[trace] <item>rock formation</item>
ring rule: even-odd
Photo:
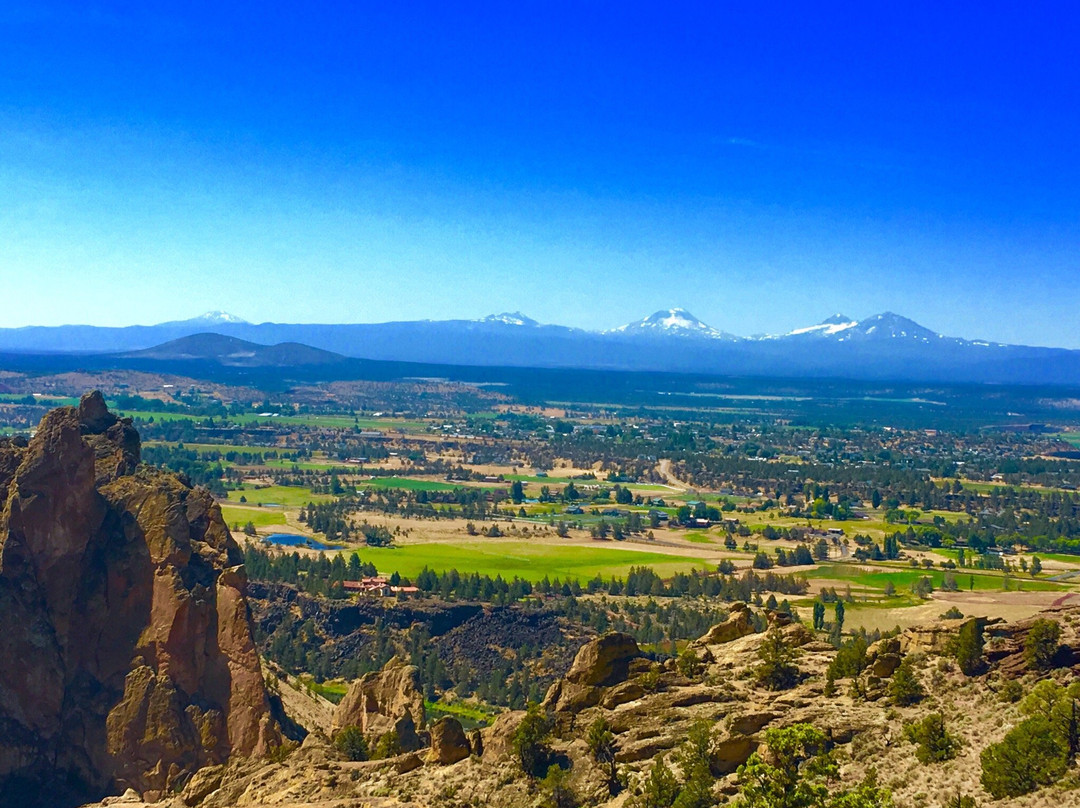
[[[749,609],[745,603],[735,602],[729,608],[729,614],[727,620],[711,627],[709,631],[694,643],[694,647],[723,644],[753,633],[755,630]]]
[[[472,750],[461,724],[457,719],[450,716],[445,716],[434,723],[430,729],[431,746],[428,758],[430,762],[445,765],[451,764],[468,757]]]
[[[397,732],[399,743],[404,750],[416,750],[421,744],[416,731],[424,727],[424,707],[417,668],[395,657],[381,671],[368,673],[351,684],[345,696],[335,711],[332,727],[334,731],[346,726],[357,726],[371,739],[392,731]]]
[[[611,632],[587,643],[580,649],[564,679],[552,685],[545,698],[544,705],[558,712],[569,712],[598,704],[603,695],[603,689],[624,682],[628,675],[631,661],[640,656],[640,651],[634,639],[625,633]]]
[[[149,797],[180,787],[197,768],[262,751],[279,740],[269,709],[245,599],[242,557],[209,493],[183,485],[174,475],[140,466],[140,438],[129,422],[110,414],[100,393],[91,393],[76,407],[58,408],[45,416],[32,440],[0,440],[0,648],[0,805],[63,805],[132,788]]]

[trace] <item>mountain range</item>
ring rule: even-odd
[[[354,359],[450,365],[660,371],[720,375],[816,377],[1034,384],[1080,384],[1080,351],[1001,344],[942,335],[890,311],[859,320],[840,314],[784,334],[740,337],[710,326],[683,309],[671,308],[604,332],[539,323],[519,312],[506,312],[475,320],[410,321],[367,324],[319,324],[249,323],[225,312],[210,312],[200,317],[148,326],[102,327],[81,325],[0,329],[0,352],[11,354],[113,354],[142,360],[213,361],[226,365],[259,367],[327,365]],[[199,335],[216,335],[233,340],[213,339]]]

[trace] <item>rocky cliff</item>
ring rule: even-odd
[[[195,769],[239,755],[259,753],[278,741],[252,636],[241,555],[209,493],[187,486],[175,476],[140,466],[139,436],[129,423],[108,412],[100,393],[91,393],[76,406],[57,409],[45,416],[32,440],[0,440],[0,797],[0,805],[63,805],[131,788],[150,798],[180,788]]]

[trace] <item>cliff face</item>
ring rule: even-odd
[[[109,413],[99,393],[85,395],[79,406],[50,411],[32,439],[0,442],[0,804],[62,804],[131,787],[151,797],[179,787],[196,768],[259,752],[277,740],[252,635],[241,556],[208,492],[190,489],[173,475],[139,466],[139,437],[130,424]]]

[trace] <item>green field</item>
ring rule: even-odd
[[[222,506],[221,511],[224,520],[231,530],[234,526],[242,527],[250,520],[256,528],[277,526],[286,524],[284,512],[274,509],[253,508]]]
[[[246,487],[242,490],[229,491],[228,500],[230,504],[243,505],[240,501],[241,496],[245,497],[247,505],[256,505],[260,504],[271,507],[296,508],[303,506],[310,502],[323,502],[333,500],[334,496],[327,494],[314,494],[308,487],[278,486],[271,486],[263,488]]]
[[[401,430],[407,432],[427,432],[428,424],[421,421],[411,421],[396,419],[356,419],[348,415],[284,415],[276,417],[261,416],[257,413],[245,413],[240,415],[220,416],[214,417],[215,422],[245,425],[283,425],[317,427],[332,429],[366,429],[390,432]],[[211,417],[203,414],[130,410],[116,410],[118,414],[146,421],[152,418],[155,422],[185,420],[203,421]]]
[[[696,558],[602,547],[549,545],[526,542],[494,542],[412,544],[391,548],[376,548],[362,547],[357,550],[362,561],[373,563],[383,575],[395,572],[412,578],[425,567],[439,572],[455,569],[461,572],[474,572],[491,576],[502,575],[506,580],[515,576],[532,581],[557,577],[564,581],[576,578],[583,582],[598,575],[624,577],[632,566],[648,566],[664,577],[696,568],[707,569],[712,567]]]
[[[453,491],[465,486],[436,481],[397,477],[394,477],[379,477],[369,480],[359,482],[357,486],[364,487],[407,490],[414,491]]]
[[[806,577],[835,579],[842,582],[873,589],[883,589],[890,580],[898,592],[906,592],[913,583],[923,577],[930,577],[935,589],[940,587],[946,571],[938,569],[927,570],[910,568],[906,569],[882,567],[869,571],[856,565],[841,563],[818,564]],[[1003,575],[986,571],[958,570],[952,571],[960,590],[968,591],[973,581],[975,590],[1002,590]],[[1017,575],[1012,578],[1011,588],[1029,591],[1064,591],[1066,587],[1043,580],[1033,580],[1029,576]]]
[[[683,537],[689,542],[701,544],[713,544],[715,543],[714,539],[705,533],[698,531],[694,532],[687,532]]]

